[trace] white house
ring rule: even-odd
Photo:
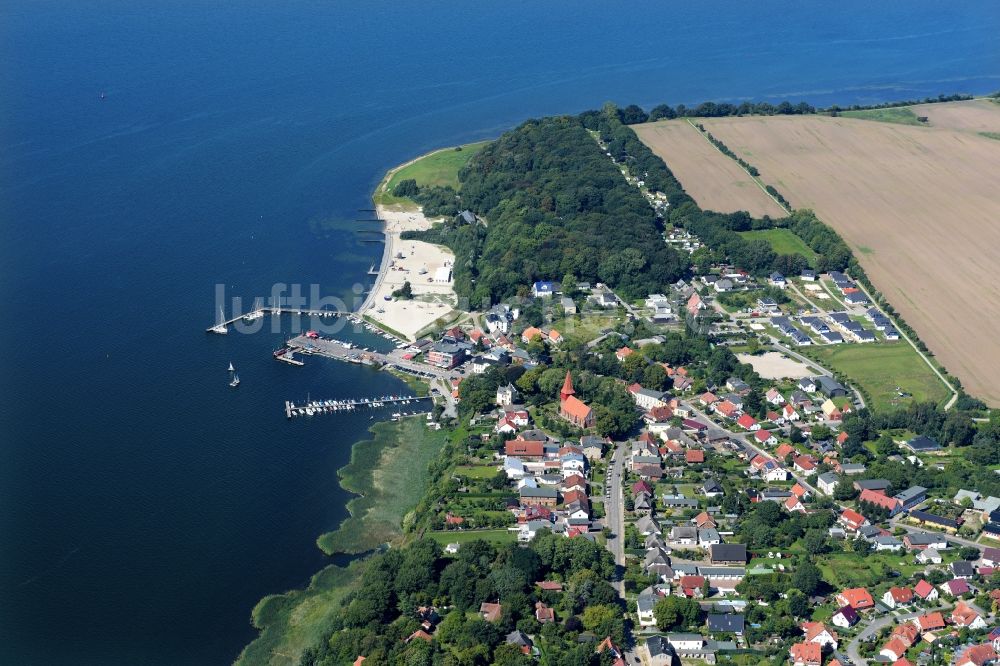
[[[778,439],[767,430],[757,430],[754,434],[754,438],[759,445],[776,446],[778,443]]]
[[[689,526],[675,526],[671,529],[670,536],[670,541],[675,544],[687,546],[693,546],[697,545],[698,539],[698,532],[697,528]]]
[[[824,646],[831,646],[835,651],[838,647],[838,639],[822,622],[807,622],[802,623],[802,628],[805,635],[805,642],[814,643]]]
[[[511,434],[517,432],[517,426],[505,416],[500,418],[497,424],[494,428],[494,432],[502,434]]]
[[[551,297],[555,292],[555,286],[554,282],[540,281],[534,283],[532,287],[532,294],[534,298],[547,297]]]
[[[529,542],[535,538],[539,530],[546,529],[551,529],[552,524],[547,521],[541,520],[533,520],[520,525],[518,529],[518,541],[524,543]]]
[[[905,655],[905,643],[898,640],[890,640],[882,649],[879,654],[892,662],[898,660]]]
[[[910,604],[913,600],[913,592],[910,588],[894,587],[886,591],[883,595],[881,600],[884,605],[891,609]]]
[[[764,471],[763,478],[767,481],[786,481],[789,479],[789,475],[788,471],[781,467],[775,466]]]
[[[977,610],[976,610],[963,601],[959,601],[953,610],[951,616],[951,620],[954,625],[960,627],[966,627],[972,630],[979,630],[987,628],[987,623]]]
[[[525,410],[509,410],[504,412],[504,417],[518,427],[525,427],[530,425],[530,414]]]
[[[638,407],[647,411],[657,407],[662,407],[668,404],[664,399],[665,393],[643,388],[639,388],[632,391],[632,395],[635,402]]]
[[[924,564],[941,564],[942,558],[939,552],[934,548],[929,547],[920,551],[916,556],[917,561]]]
[[[652,310],[657,310],[663,308],[671,309],[671,302],[664,294],[650,294],[645,301],[645,307]]]
[[[498,387],[496,394],[496,404],[503,407],[513,404],[517,395],[517,390],[512,384],[508,383],[507,385]]]
[[[522,479],[526,474],[523,462],[520,458],[508,456],[504,459],[503,469],[509,479]]]
[[[578,456],[574,455],[563,456],[561,463],[561,471],[564,477],[573,474],[577,474],[584,475],[586,464],[582,455]]]
[[[839,477],[831,471],[817,476],[817,487],[820,491],[831,497],[839,481]]]
[[[830,621],[835,625],[842,628],[849,628],[858,621],[858,615],[854,608],[850,606],[844,606],[834,613]]]
[[[651,627],[655,626],[656,622],[654,611],[655,605],[659,599],[650,587],[642,591],[637,598],[637,606],[639,623],[641,627]]]
[[[700,650],[704,647],[704,638],[699,634],[686,633],[682,634],[672,634],[667,637],[668,641],[674,649],[678,651],[685,650],[685,651]]]
[[[876,551],[883,551],[898,552],[903,549],[903,543],[898,539],[890,535],[881,535],[876,537],[872,541]]]

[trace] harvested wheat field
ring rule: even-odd
[[[997,141],[968,131],[934,127],[920,127],[820,116],[705,119],[704,124],[717,138],[760,170],[763,182],[773,185],[797,208],[811,208],[846,239],[872,280],[916,331],[948,371],[960,378],[967,391],[1000,407],[1000,339],[996,327],[1000,317],[1000,287],[995,275],[1000,259],[1000,151]],[[702,177],[695,164],[667,160],[682,183],[694,182]]]
[[[684,186],[686,191],[704,208],[725,213],[745,210],[755,217],[783,217],[787,214],[773,199],[760,189],[750,176],[733,160],[725,157],[694,127],[684,120],[671,120],[632,126],[639,138],[667,163]],[[683,178],[684,173],[697,174],[697,177]]]
[[[919,105],[910,107],[917,116],[927,117],[929,123],[932,127],[975,132],[989,132],[1000,133],[1000,104],[984,99],[966,101]]]

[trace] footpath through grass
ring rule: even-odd
[[[857,110],[844,111],[840,114],[845,117],[899,124],[919,126],[927,126],[927,124],[919,121],[917,115],[908,107],[890,107],[892,108]]]
[[[818,256],[802,239],[789,229],[781,228],[758,230],[739,232],[742,237],[748,240],[765,240],[769,242],[773,250],[779,254],[799,254],[808,260],[810,266],[815,266]]]
[[[319,546],[327,555],[336,552],[359,553],[368,551],[401,536],[404,518],[417,505],[425,490],[428,477],[428,465],[438,454],[448,437],[447,430],[436,431],[428,429],[424,417],[412,417],[396,422],[379,423],[372,428],[374,439],[356,443],[352,450],[351,462],[339,471],[342,487],[358,495],[346,505],[351,515],[335,531],[324,534],[317,540]]]
[[[870,407],[876,410],[886,410],[915,401],[927,401],[942,402],[950,396],[950,392],[926,363],[908,343],[900,341],[891,343],[818,346],[809,349],[807,354],[814,357],[823,365],[844,375],[864,389],[871,399]],[[904,398],[899,395],[899,391],[910,394],[913,398]]]
[[[412,204],[410,200],[393,196],[392,191],[402,180],[413,179],[420,186],[450,186],[458,190],[460,184],[458,180],[458,172],[470,159],[487,145],[489,140],[456,147],[446,148],[429,153],[387,175],[388,180],[383,179],[375,193],[377,203],[388,205],[405,203]]]

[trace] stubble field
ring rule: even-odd
[[[745,210],[755,217],[783,217],[787,214],[771,197],[761,190],[753,180],[735,161],[724,156],[693,127],[684,120],[673,120],[632,126],[640,139],[665,161],[681,182],[687,191],[702,207],[724,213]],[[684,174],[697,174],[697,177],[684,178]]]
[[[935,105],[940,123],[948,127],[919,127],[824,116],[786,116],[703,119],[706,128],[736,153],[761,170],[761,180],[776,187],[796,208],[811,208],[846,239],[873,282],[916,331],[949,372],[959,377],[968,391],[1000,407],[1000,340],[994,325],[1000,318],[1000,288],[993,274],[1000,261],[1000,156],[996,141],[970,131],[985,122],[981,114],[995,112],[1000,118],[1000,106],[979,104]],[[659,133],[669,139],[649,143],[701,205],[709,209],[731,204],[744,188],[731,188],[717,201],[709,190],[699,195],[694,183],[713,177],[718,167],[679,157],[689,142],[671,141],[672,133]],[[717,152],[717,162],[734,162]],[[975,114],[975,118],[960,120],[963,113]]]

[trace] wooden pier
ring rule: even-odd
[[[241,320],[251,322],[266,315],[278,315],[287,314],[299,316],[330,317],[347,316],[351,317],[353,313],[330,310],[312,310],[296,308],[263,306],[250,311],[220,322],[206,329],[207,333],[227,334],[229,326]]]
[[[285,400],[285,412],[288,419],[299,416],[309,416],[354,411],[360,409],[378,409],[388,407],[408,407],[413,405],[412,411],[408,409],[394,413],[394,418],[427,412],[433,404],[431,397],[407,396],[400,395],[371,398],[332,400],[311,400],[298,404]]]

